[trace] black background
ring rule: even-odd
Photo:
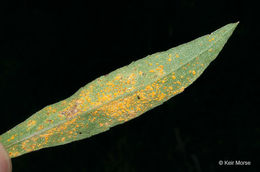
[[[3,133],[45,106],[66,98],[71,95],[81,87],[98,77],[155,52],[163,51],[211,32],[231,22],[241,21],[238,27],[218,57],[208,68],[199,79],[182,93],[160,106],[127,123],[115,127],[106,132],[87,139],[62,146],[41,150],[13,159],[13,171],[89,171],[121,172],[148,171],[208,172],[223,171],[257,171],[256,165],[259,161],[260,148],[260,135],[259,118],[257,118],[257,93],[259,77],[258,58],[256,42],[259,42],[258,27],[259,19],[256,18],[252,2],[248,1],[240,2],[234,0],[230,1],[212,1],[192,0],[172,1],[160,0],[105,2],[98,1],[81,3],[77,2],[56,2],[45,0],[24,0],[19,2],[11,1],[0,1],[0,133]],[[252,165],[248,167],[218,166],[218,160],[242,160],[251,161]]]

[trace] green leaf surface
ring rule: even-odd
[[[75,94],[68,98],[52,105],[47,106],[33,115],[25,121],[16,126],[7,132],[0,136],[0,141],[9,153],[10,157],[16,157],[26,153],[48,147],[60,145],[83,139],[105,131],[114,126],[126,122],[161,104],[182,91],[197,79],[211,62],[215,59],[234,30],[238,23],[233,23],[225,26],[208,35],[196,39],[190,42],[176,47],[163,52],[156,53],[134,62],[129,65],[116,70],[107,75],[100,77],[78,90]]]

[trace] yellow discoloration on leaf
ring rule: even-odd
[[[30,120],[29,122],[28,120],[27,126],[28,128],[33,126],[37,123],[36,122],[35,120]]]
[[[208,40],[210,42],[214,40],[215,38],[214,37]]]
[[[117,75],[115,78],[115,80],[120,80],[122,77],[123,76]]]

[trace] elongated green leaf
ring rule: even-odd
[[[65,144],[74,141],[86,138],[105,131],[114,126],[128,121],[161,104],[182,91],[201,75],[211,61],[213,61],[221,50],[228,39],[231,35],[238,23],[234,23],[227,25],[208,35],[201,37],[190,42],[168,50],[151,55],[132,63],[109,74],[98,78],[77,91],[74,95],[64,100],[44,108],[33,115],[22,123],[0,136],[0,141],[9,153],[10,157],[16,157],[26,153],[48,147]]]

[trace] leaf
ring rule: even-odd
[[[37,112],[25,121],[18,125],[1,136],[0,140],[9,153],[10,157],[16,157],[26,153],[48,147],[60,145],[83,139],[105,131],[114,126],[128,121],[161,104],[182,91],[197,79],[211,62],[215,59],[234,30],[238,23],[233,23],[225,26],[212,33],[163,52],[155,53],[108,74],[100,77],[78,90],[74,95],[60,102],[48,106]]]

